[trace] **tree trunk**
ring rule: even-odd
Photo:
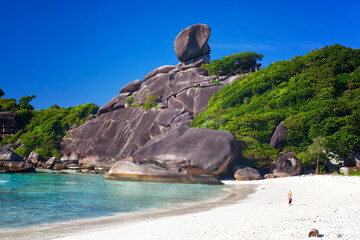
[[[315,174],[318,174],[319,170],[319,154],[318,154],[316,167]]]

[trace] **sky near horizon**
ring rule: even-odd
[[[211,60],[219,59],[227,55],[245,51],[254,51],[265,55],[262,62],[263,68],[278,60],[289,60],[296,55],[304,55],[310,51],[329,45],[338,44],[353,48],[360,48],[360,1],[268,1],[232,1],[228,0],[218,1],[171,1],[51,0],[0,0],[0,89],[4,90],[6,98],[20,99],[22,96],[37,95],[30,103],[37,109],[47,108],[55,104],[61,107],[71,107],[90,102],[102,106],[117,94],[124,85],[137,79],[143,79],[147,73],[163,65],[176,65],[180,61],[176,58],[173,46],[174,39],[181,30],[193,24],[203,23],[212,27],[209,43],[211,50]]]

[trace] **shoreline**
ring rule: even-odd
[[[213,208],[229,205],[245,198],[250,194],[255,192],[255,186],[251,185],[245,185],[238,187],[234,186],[221,191],[228,192],[223,196],[218,196],[214,198],[210,198],[204,202],[184,203],[177,206],[153,209],[131,213],[124,213],[111,216],[75,220],[49,224],[43,224],[35,226],[29,226],[25,227],[0,229],[0,239],[54,239],[70,237],[77,234],[86,233],[90,231],[100,231],[103,229],[110,229],[116,227],[130,225],[138,222],[162,218],[172,217],[185,214],[196,213],[209,210]]]
[[[319,229],[321,239],[360,239],[360,233],[357,229],[360,218],[360,177],[353,177],[334,175],[322,175],[312,176],[302,175],[294,177],[267,179],[255,181],[222,181],[228,185],[235,185],[234,190],[222,198],[212,199],[207,202],[179,208],[173,208],[165,210],[136,214],[131,217],[120,216],[101,218],[88,221],[80,221],[76,224],[72,222],[59,225],[55,228],[49,228],[37,231],[35,235],[30,236],[22,234],[8,238],[0,233],[0,239],[60,239],[64,240],[75,239],[79,240],[118,239],[162,239],[166,240],[203,239],[221,240],[226,239],[308,239],[308,233],[313,228]],[[287,199],[287,194],[290,189],[293,193],[293,206],[288,206]],[[236,189],[240,191],[236,196]],[[241,189],[246,189],[245,193]]]

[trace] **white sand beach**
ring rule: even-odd
[[[71,234],[58,239],[92,239],[96,240],[103,239],[164,239],[169,240],[182,239],[213,239],[308,239],[308,233],[313,228],[319,229],[321,239],[360,239],[360,232],[358,226],[360,219],[360,177],[328,176],[303,176],[253,181],[225,181],[226,184],[249,185],[254,185],[256,190],[245,198],[233,204],[218,207],[200,212],[193,212],[172,216],[141,219],[124,224],[113,224],[107,227],[96,228]],[[293,193],[293,206],[288,206],[287,199],[287,194],[290,189]]]

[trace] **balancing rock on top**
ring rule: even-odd
[[[189,27],[181,31],[176,38],[174,42],[174,47],[176,56],[181,62],[185,62],[192,59],[200,56],[210,54],[210,48],[208,44],[209,37],[211,32],[210,27],[204,24],[197,24]]]

